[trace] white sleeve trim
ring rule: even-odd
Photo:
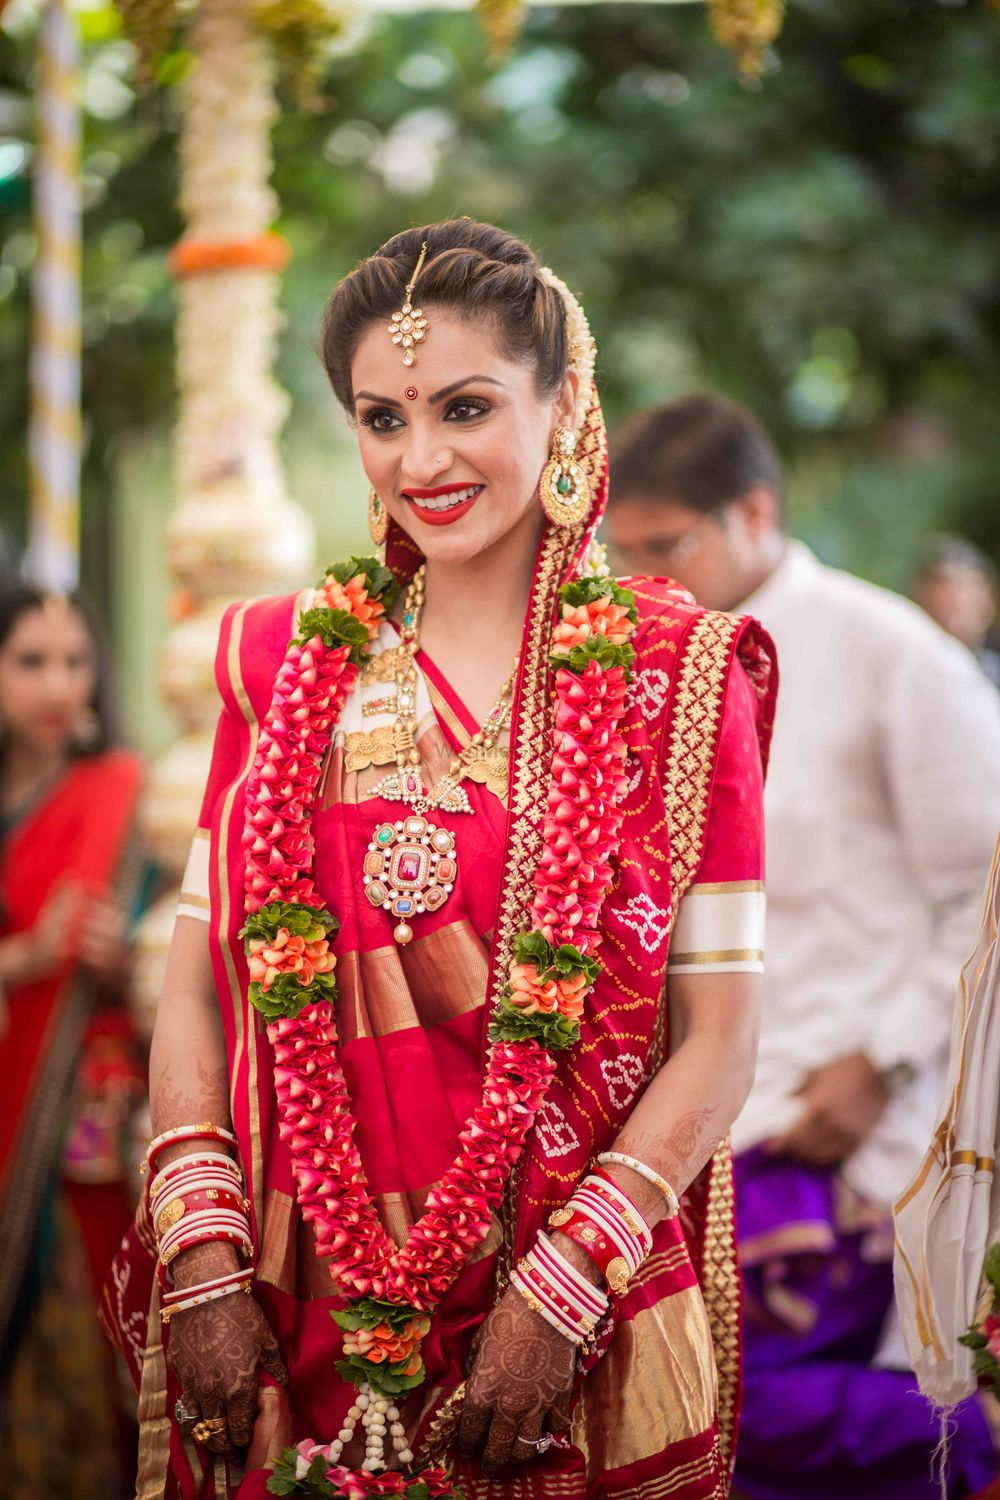
[[[766,898],[761,881],[693,884],[680,904],[668,958],[668,972],[700,974],[736,972],[763,973]]]
[[[207,923],[210,919],[210,893],[209,878],[210,830],[198,828],[195,832],[183,880],[177,915],[190,917]]]

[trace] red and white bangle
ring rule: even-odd
[[[652,1232],[644,1217],[628,1195],[605,1173],[598,1170],[587,1175],[582,1186],[593,1192],[617,1212],[625,1226],[636,1238],[647,1254],[652,1250]]]
[[[244,1282],[255,1273],[256,1266],[248,1266],[201,1283],[165,1292],[161,1298],[162,1306],[172,1306],[199,1294],[216,1290],[222,1287]]]
[[[236,1149],[238,1144],[236,1136],[232,1131],[211,1122],[204,1122],[199,1124],[177,1126],[163,1132],[152,1140],[147,1151],[145,1166],[147,1170],[154,1170],[157,1157],[166,1146],[183,1143],[190,1140],[211,1140],[229,1145]]]
[[[678,1197],[672,1186],[656,1171],[640,1160],[628,1154],[612,1150],[600,1153],[597,1158],[598,1163],[603,1164],[610,1163],[625,1166],[636,1173],[657,1188],[663,1196],[667,1205],[666,1217],[671,1218],[677,1215],[680,1207]]]
[[[237,1178],[242,1184],[243,1176],[239,1163],[231,1155],[206,1151],[183,1156],[170,1163],[159,1171],[150,1181],[148,1189],[151,1198],[161,1192],[164,1186],[173,1181],[180,1175],[196,1168],[202,1168],[212,1172],[221,1172],[231,1178]]]
[[[526,1255],[527,1262],[549,1279],[553,1285],[575,1299],[585,1312],[598,1319],[607,1311],[608,1301],[604,1293],[597,1287],[562,1254],[543,1231],[539,1231],[534,1245]]]
[[[253,1268],[248,1268],[242,1272],[239,1280],[202,1291],[195,1295],[186,1296],[179,1300],[163,1306],[160,1311],[161,1320],[165,1325],[176,1312],[188,1310],[236,1293],[241,1292],[249,1295],[252,1289],[252,1283],[249,1277]]]
[[[568,1203],[550,1216],[550,1226],[561,1230],[584,1250],[604,1276],[610,1290],[617,1295],[624,1292],[652,1249],[652,1234],[642,1215],[628,1196],[603,1171],[588,1175],[575,1191]]]
[[[158,1192],[150,1194],[150,1213],[154,1221],[158,1221],[168,1203],[180,1199],[184,1201],[197,1192],[214,1196],[223,1195],[237,1199],[241,1203],[247,1202],[243,1193],[241,1179],[235,1175],[204,1168],[193,1167],[186,1172],[176,1175],[161,1185]],[[182,1215],[174,1209],[178,1218]]]
[[[608,1309],[608,1298],[591,1284],[552,1244],[544,1233],[540,1232],[534,1246],[517,1266],[511,1277],[511,1283],[533,1309],[566,1338],[581,1348],[592,1344],[595,1328]]]

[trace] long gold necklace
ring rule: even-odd
[[[416,745],[417,657],[420,621],[425,597],[425,570],[422,566],[413,578],[405,600],[396,677],[396,716],[393,733],[397,770],[373,788],[371,795],[408,804],[413,812],[396,822],[381,822],[375,827],[363,862],[365,895],[372,905],[387,910],[399,920],[392,935],[401,946],[412,940],[412,917],[441,909],[453,890],[458,868],[455,838],[451,832],[428,821],[425,814],[435,809],[450,813],[474,813],[462,782],[466,777],[483,778],[482,765],[489,765],[499,738],[509,720],[517,666],[516,662],[485,722],[463,750],[454,756],[446,774],[429,790],[423,784],[420,753]]]

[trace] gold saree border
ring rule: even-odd
[[[664,778],[664,791],[671,857],[672,927],[683,896],[693,882],[703,856],[728,669],[741,622],[738,616],[708,611],[696,620],[683,647],[673,696]],[[718,1414],[720,1443],[730,1473],[735,1457],[735,1432],[740,1376],[740,1284],[735,1241],[735,1210],[731,1147],[727,1138],[716,1150],[709,1168],[701,1287],[712,1335],[718,1378]]]
[[[521,659],[523,668],[515,699],[516,716],[511,733],[510,756],[511,776],[503,874],[487,999],[487,1011],[490,1015],[505,986],[516,934],[527,924],[532,899],[535,868],[542,846],[541,824],[547,797],[553,706],[549,689],[548,645],[558,588],[585,529],[581,526],[561,529],[550,526],[544,535],[537,572],[529,602]],[[524,1154],[508,1178],[502,1210],[504,1240],[498,1255],[494,1294],[498,1300],[507,1286],[513,1261],[521,1171]]]
[[[651,1458],[679,1442],[712,1428],[716,1406],[716,1376],[712,1339],[700,1290],[695,1283],[668,1295],[619,1324],[606,1353],[583,1381],[571,1428],[571,1440],[583,1455],[589,1484],[605,1474]],[[683,1360],[671,1357],[672,1350],[684,1350]]]
[[[160,1296],[158,1283],[154,1275],[147,1325],[148,1340],[143,1361],[137,1412],[139,1429],[138,1464],[136,1483],[136,1500],[164,1500],[169,1464],[170,1417],[167,1411],[167,1376],[160,1315]]]

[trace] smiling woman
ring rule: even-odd
[[[224,626],[217,667],[225,708],[156,1031],[152,1069],[154,1204],[116,1270],[117,1319],[142,1385],[141,1494],[161,1494],[168,1477],[183,1498],[390,1494],[579,1500],[660,1495],[706,1500],[727,1488],[738,1381],[738,1289],[732,1257],[731,1173],[725,1136],[751,1080],[761,957],[761,783],[776,685],[768,640],[752,622],[703,611],[669,579],[612,580],[593,538],[607,497],[606,446],[590,334],[578,302],[521,241],[466,219],[410,230],[387,243],[333,292],[321,346],[333,388],[353,421],[373,497],[369,514],[386,556],[337,563],[312,593],[236,607]],[[141,1362],[139,1273],[157,1237],[167,1356],[154,1335]],[[220,1175],[225,1215],[200,1204],[202,1168]]]

